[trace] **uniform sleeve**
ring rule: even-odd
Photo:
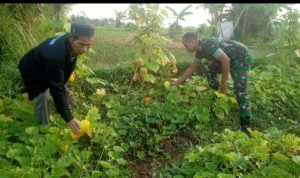
[[[64,71],[62,67],[63,67],[63,59],[50,59],[50,60],[46,68],[47,77],[49,82],[49,86],[50,92],[53,98],[57,111],[67,123],[68,122],[73,118],[67,102],[67,93],[64,84]]]
[[[222,54],[225,52],[220,48],[218,40],[214,38],[210,38],[205,42],[204,47],[204,49],[208,55],[214,56],[213,57],[216,61],[221,55]]]

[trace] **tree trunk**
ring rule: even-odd
[[[243,15],[243,19],[242,23],[243,21],[242,27],[241,36],[244,36],[242,37],[246,36],[247,32],[248,22],[248,9],[246,8],[244,13]]]
[[[55,4],[53,5],[54,13],[55,20],[59,20],[60,18],[60,13],[62,9],[62,5],[60,4]]]

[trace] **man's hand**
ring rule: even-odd
[[[226,84],[222,84],[221,82],[220,87],[220,92],[224,94],[228,93],[227,92],[227,89]]]
[[[68,126],[69,126],[73,133],[78,134],[80,129],[80,121],[76,119],[73,119],[68,122]]]

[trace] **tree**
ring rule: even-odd
[[[222,21],[222,18],[224,18],[228,17],[228,12],[224,12],[225,4],[204,4],[196,7],[197,10],[200,6],[201,7],[205,9],[208,9],[209,13],[210,15],[211,13],[211,20],[208,20],[208,21],[210,25],[209,29],[212,31],[212,36],[216,36],[217,34],[217,29],[218,23]]]
[[[128,9],[127,7],[127,9],[121,12],[118,11],[114,9],[115,15],[116,15],[116,19],[115,22],[116,20],[115,27],[120,27],[121,25],[121,21],[125,19],[126,17],[126,13]]]
[[[172,12],[173,12],[173,13],[175,17],[175,22],[173,24],[177,27],[179,27],[179,20],[185,20],[184,17],[184,16],[193,14],[193,12],[187,12],[188,9],[192,7],[192,5],[189,5],[186,7],[178,13],[172,8],[167,6],[165,7]]]
[[[267,36],[270,35],[272,30],[271,25],[272,20],[276,18],[278,9],[281,7],[286,6],[282,4],[232,4],[232,11],[234,19],[234,24],[238,23],[237,24],[235,30],[235,35],[236,33],[238,37],[242,37],[245,38],[250,36],[254,36],[260,33],[261,32],[269,32],[264,34]],[[241,15],[240,19],[237,17]]]
[[[202,4],[204,5],[200,5],[196,7],[197,10],[200,6],[201,7],[205,9],[209,9],[208,10],[211,15],[211,19],[210,24],[216,23],[221,21],[220,16],[224,9],[225,5],[226,4]]]

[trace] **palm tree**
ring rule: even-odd
[[[225,4],[202,4],[204,5],[200,5],[195,8],[198,9],[199,7],[203,7],[204,9],[208,9],[208,10],[211,15],[211,24],[218,22],[219,22],[220,19],[219,18],[220,14],[222,13],[225,6]]]
[[[179,25],[179,20],[185,20],[184,17],[184,16],[193,14],[193,12],[187,12],[187,10],[191,7],[193,6],[191,5],[189,5],[186,7],[178,13],[172,8],[167,6],[165,7],[169,10],[172,11],[174,15],[176,18],[175,22],[173,23],[175,27],[177,27],[178,29]]]
[[[116,20],[115,27],[117,27],[121,26],[121,21],[125,19],[126,17],[126,12],[128,9],[128,7],[125,11],[121,12],[120,12],[115,9],[114,9],[116,17]]]

